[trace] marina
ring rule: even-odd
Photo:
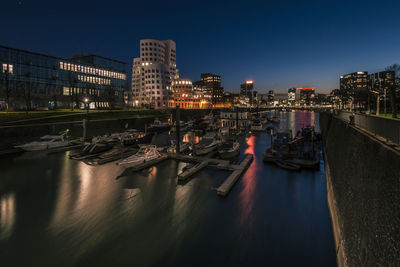
[[[208,154],[198,156],[192,150],[178,154],[159,150],[160,156],[127,168],[116,164],[136,154],[142,145],[140,141],[124,145],[117,141],[111,148],[76,160],[69,158],[82,152],[82,148],[54,153],[27,152],[1,162],[0,167],[4,169],[1,186],[3,193],[0,203],[8,208],[2,213],[1,228],[0,253],[5,262],[15,261],[22,234],[27,231],[40,234],[46,238],[34,238],[24,243],[25,257],[16,261],[21,264],[26,260],[35,261],[46,251],[48,264],[55,263],[62,259],[66,264],[79,262],[90,265],[95,254],[96,262],[124,262],[134,254],[137,265],[154,265],[162,262],[168,265],[184,266],[193,265],[192,260],[199,248],[217,264],[235,263],[239,260],[248,265],[258,265],[267,256],[272,264],[276,263],[299,264],[335,266],[335,251],[329,213],[325,199],[326,190],[323,160],[319,163],[320,169],[295,172],[264,163],[262,155],[270,145],[270,137],[265,130],[269,124],[263,124],[264,131],[250,134],[243,130],[238,136],[230,129],[230,140],[237,140],[239,154],[230,160],[221,159],[219,154],[222,148],[218,146]],[[291,128],[294,132],[306,125],[315,125],[318,118],[315,112],[280,112],[280,124],[277,130]],[[19,177],[21,184],[33,184],[33,191],[27,194],[16,185],[13,177]],[[201,142],[201,135],[184,134],[183,141]],[[29,216],[32,205],[40,216]],[[91,239],[99,231],[103,234],[101,239]],[[4,166],[10,164],[24,167],[9,169]],[[290,258],[286,257],[286,248],[290,249]],[[145,257],[150,250],[154,257]],[[177,257],[176,250],[185,251]],[[194,245],[190,240],[195,237],[197,241]],[[194,265],[205,265],[204,260]],[[243,248],[243,242],[250,245]],[[81,254],[76,251],[88,251]],[[244,258],[238,255],[245,253]],[[64,236],[65,231],[71,232]],[[57,245],[62,240],[62,245]]]

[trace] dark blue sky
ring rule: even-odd
[[[180,70],[181,77],[197,80],[202,72],[213,72],[221,75],[223,86],[230,91],[238,91],[240,84],[247,79],[253,79],[258,90],[263,93],[270,89],[285,93],[288,87],[316,86],[318,92],[328,92],[333,88],[338,87],[339,75],[360,70],[373,71],[381,70],[394,63],[400,63],[400,1],[339,1],[321,0],[293,1],[289,0],[271,1],[148,1],[109,1],[54,1],[17,1],[3,0],[1,8],[2,33],[0,37],[0,44],[62,57],[68,57],[80,53],[94,53],[125,61],[130,65],[133,58],[139,56],[139,40],[147,38],[158,39],[173,39],[177,44],[177,65]]]

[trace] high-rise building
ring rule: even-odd
[[[172,97],[171,84],[172,80],[179,78],[178,70],[176,67],[176,45],[174,41],[170,40],[163,41],[148,39],[140,40],[140,57],[133,60],[132,73],[132,90],[133,106],[137,107],[160,108],[168,108],[169,101]]]
[[[296,95],[296,88],[289,88],[288,91],[288,103],[290,106],[294,106],[295,105]]]
[[[393,71],[384,71],[375,73],[369,75],[370,89],[376,90],[377,91],[383,94],[385,94],[394,83],[395,81],[395,72]]]
[[[345,90],[351,90],[355,91],[360,90],[367,90],[368,88],[368,72],[364,71],[358,71],[360,72],[356,72],[340,76],[340,89]]]
[[[315,95],[315,88],[309,87],[305,87],[303,88],[298,88],[296,89],[300,91],[300,105],[305,106],[310,106],[314,105]]]
[[[201,80],[194,83],[196,90],[201,91],[202,91],[207,95],[211,96],[211,101],[213,105],[220,104],[218,103],[223,103],[224,99],[224,90],[222,86],[221,88],[221,76],[209,73],[205,73],[201,74]]]
[[[268,103],[273,103],[274,99],[274,91],[273,90],[269,90],[268,93],[268,99],[267,97]]]
[[[252,104],[253,100],[254,80],[247,80],[246,82],[240,85],[240,95],[242,99],[248,99],[249,104]]]
[[[4,98],[5,102],[9,98],[9,107],[16,109],[35,109],[54,108],[85,107],[84,99],[88,99],[90,108],[106,108],[116,106],[124,105],[124,95],[128,89],[126,73],[126,63],[116,60],[90,54],[74,56],[70,59],[66,59],[8,47],[0,46],[0,98]]]

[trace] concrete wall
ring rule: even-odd
[[[339,266],[399,266],[400,260],[400,153],[395,151],[344,122],[326,113],[320,113],[320,126],[323,137],[327,179],[328,201],[333,223]]]

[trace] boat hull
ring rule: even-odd
[[[207,147],[203,147],[199,148],[200,147],[195,147],[195,153],[198,155],[204,155],[209,153],[215,150],[217,146],[217,144]]]
[[[229,159],[233,158],[238,155],[239,155],[240,151],[238,150],[234,150],[236,151],[218,151],[219,155],[221,159]]]

